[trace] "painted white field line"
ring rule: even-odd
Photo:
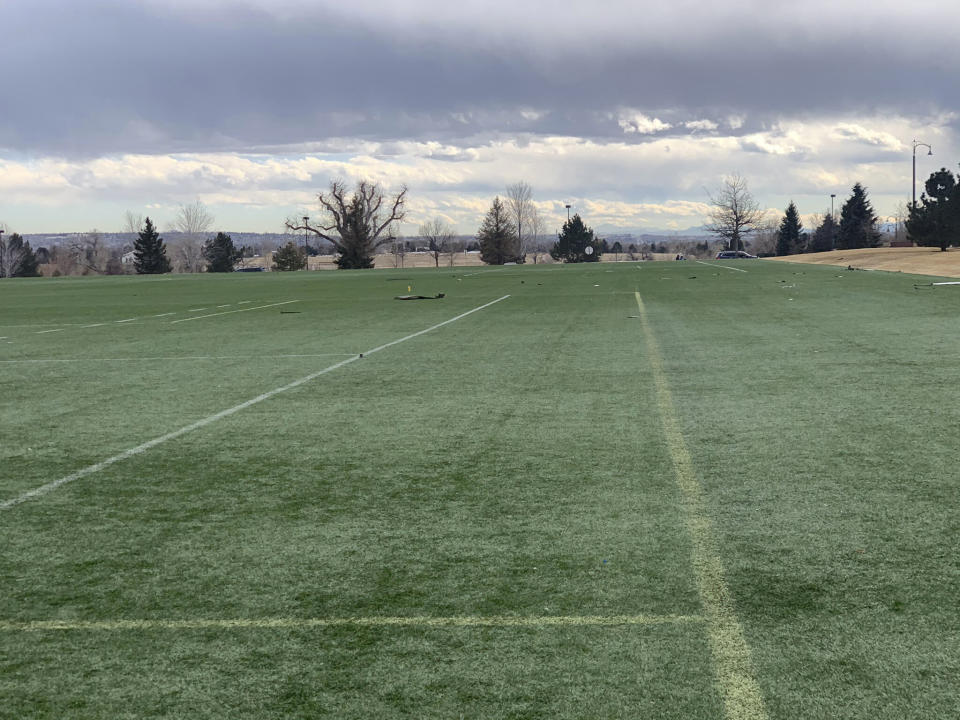
[[[137,320],[137,318],[131,318],[127,319],[114,321],[116,323],[128,323]]]
[[[332,618],[298,618],[292,617],[217,619],[149,619],[92,621],[74,620],[45,620],[18,622],[0,621],[0,631],[11,632],[74,631],[119,631],[161,629],[179,630],[200,629],[261,629],[265,628],[292,629],[350,626],[385,627],[530,627],[659,625],[703,622],[704,617],[693,615],[621,615],[617,616],[451,616],[445,617],[423,616],[379,616]]]
[[[667,377],[659,347],[640,294],[635,294],[657,399],[657,403],[665,437],[681,496],[681,507],[692,546],[692,563],[699,596],[704,610],[717,685],[724,703],[725,715],[729,720],[764,720],[768,717],[752,664],[751,653],[733,604],[703,491],[681,430],[680,422]]]
[[[95,324],[90,324],[81,326],[81,329],[91,328],[96,327],[100,327],[106,324],[107,323],[93,323]]]
[[[38,331],[34,334],[45,334],[50,333],[59,332],[64,330],[64,328],[60,328],[56,329],[53,329],[41,331]]]
[[[251,311],[289,304],[291,303],[300,302],[300,300],[289,300],[265,305],[246,308],[202,315],[171,321],[171,324],[179,323],[223,315]]]
[[[257,396],[237,405],[202,419],[176,430],[143,443],[97,463],[81,469],[71,474],[26,492],[17,497],[0,502],[0,510],[4,510],[36,497],[44,495],[64,485],[97,472],[113,464],[142,453],[156,446],[201,428],[282,393],[300,386],[326,374],[358,360],[361,356],[372,354],[448,325],[510,297],[506,295],[425,329],[379,346],[360,354],[346,359],[280,387]]]
[[[38,364],[51,363],[117,362],[158,361],[195,361],[218,360],[251,359],[290,359],[328,357],[352,357],[358,353],[318,353],[316,354],[291,354],[257,355],[200,356],[169,356],[135,357],[95,358],[43,358],[0,360],[0,364],[25,364],[34,363]]]
[[[151,316],[152,317],[157,318],[161,317],[165,317],[176,314],[173,312],[166,312],[168,313],[163,313]]]
[[[734,267],[705,262],[703,261],[695,260],[695,262],[701,264],[706,265],[710,267],[718,267],[735,271],[747,273],[748,271],[741,268]]]
[[[216,306],[218,308],[232,307],[231,306],[231,304],[225,304]]]
[[[202,308],[188,309],[187,312],[200,312],[208,309],[206,306]]]
[[[236,304],[248,304],[252,302],[253,301],[247,300],[243,301],[240,301]]]

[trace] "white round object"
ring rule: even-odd
[[[591,246],[587,246],[584,251],[586,255],[592,255],[594,251],[593,247]]]

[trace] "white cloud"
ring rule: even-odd
[[[638,112],[630,112],[625,114],[621,114],[618,120],[618,124],[624,133],[652,134],[671,129],[672,124],[661,121],[659,118],[652,118]]]

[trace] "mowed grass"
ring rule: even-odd
[[[956,447],[960,293],[951,288],[914,290],[915,277],[755,262],[736,265],[747,272],[687,262],[596,266],[19,281],[0,282],[0,503],[338,363],[510,295],[483,310],[320,375],[316,379],[0,512],[0,717],[722,718],[724,693],[691,560],[692,548],[634,292],[642,295],[730,589],[768,717],[952,717],[959,702],[960,643]],[[443,300],[398,302],[407,289]],[[62,629],[29,629],[32,621],[63,621]]]

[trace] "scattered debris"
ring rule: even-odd
[[[441,299],[445,297],[445,293],[439,293],[434,296],[412,295],[405,295],[395,296],[394,300],[395,299],[400,300],[420,300],[437,299]]]
[[[920,283],[915,283],[913,286],[915,290],[924,287],[947,286],[951,286],[960,285],[960,281],[946,281],[942,282]]]

